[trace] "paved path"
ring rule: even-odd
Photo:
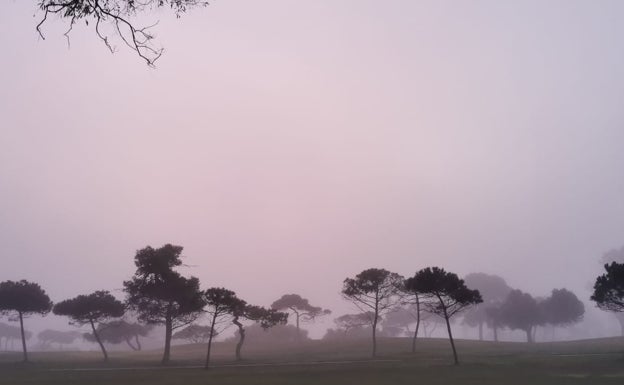
[[[313,366],[336,365],[365,364],[390,363],[402,362],[401,360],[391,359],[383,360],[354,360],[332,361],[317,361],[295,362],[271,363],[258,363],[210,365],[210,368],[225,368],[248,367],[272,367],[295,366]],[[179,366],[148,366],[126,367],[112,367],[90,368],[58,368],[48,369],[48,371],[59,372],[77,372],[100,371],[121,371],[144,370],[156,370],[179,369],[200,369],[205,367],[202,365],[183,365]]]

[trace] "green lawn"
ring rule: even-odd
[[[419,340],[417,354],[409,354],[410,340],[398,339],[380,339],[378,361],[369,361],[368,354],[370,347],[368,341],[334,342],[313,341],[297,346],[246,346],[244,367],[232,367],[233,345],[221,343],[215,345],[214,369],[180,368],[191,365],[201,365],[205,347],[201,344],[174,347],[172,367],[159,367],[160,352],[112,353],[109,364],[103,364],[96,352],[31,353],[33,363],[25,365],[15,363],[19,358],[18,354],[0,354],[0,384],[69,384],[119,384],[155,385],[160,384],[265,384],[269,385],[290,384],[504,384],[624,384],[624,338],[535,344],[462,341],[457,343],[462,364],[457,367],[451,365],[452,357],[448,341],[440,339]],[[363,362],[335,363],[343,360]]]

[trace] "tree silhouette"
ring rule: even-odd
[[[11,347],[13,347],[13,341],[17,339],[21,339],[21,328],[10,325],[4,323],[0,323],[0,348],[1,346],[2,340],[4,337],[5,350],[8,350],[8,346],[9,340],[11,343]],[[32,334],[29,330],[24,330],[25,338],[27,340],[31,338]]]
[[[286,324],[288,318],[288,314],[274,309],[267,309],[263,307],[248,304],[242,300],[234,306],[232,310],[232,314],[233,318],[232,323],[236,325],[238,329],[239,339],[236,345],[235,355],[237,361],[242,360],[241,350],[245,340],[245,327],[241,321],[248,320],[256,322],[265,330],[266,330],[277,325],[282,325]]]
[[[182,247],[168,244],[156,249],[149,246],[136,252],[135,260],[136,271],[131,280],[124,282],[124,290],[127,294],[127,305],[137,313],[140,322],[151,324],[163,324],[165,328],[165,344],[162,361],[163,365],[170,361],[171,338],[174,330],[185,326],[193,322],[200,316],[205,303],[199,285],[199,279],[192,277],[187,279],[172,269],[181,265],[181,257]]]
[[[217,331],[215,326],[225,323],[227,318],[231,317],[237,307],[243,306],[244,301],[238,298],[233,291],[223,288],[210,288],[204,292],[204,297],[206,304],[206,311],[210,316],[210,330],[212,331],[208,339],[208,344],[205,365],[205,369],[209,369],[212,340]]]
[[[546,298],[543,302],[545,321],[554,326],[567,326],[581,321],[585,312],[585,308],[583,304],[574,293],[564,288],[560,289],[553,289],[550,297]]]
[[[272,303],[271,308],[280,311],[286,310],[292,312],[295,317],[295,324],[298,334],[300,333],[300,322],[313,322],[317,317],[331,314],[330,310],[319,307],[313,306],[309,303],[308,299],[303,298],[297,294],[287,294]]]
[[[186,340],[193,343],[206,343],[211,335],[211,330],[212,330],[210,326],[206,326],[194,324],[191,324],[173,334],[172,338]]]
[[[178,17],[192,7],[208,5],[208,1],[204,0],[72,0],[38,0],[39,7],[43,13],[42,18],[36,28],[42,38],[46,39],[41,28],[51,14],[67,20],[68,29],[65,35],[68,39],[73,27],[77,22],[84,21],[87,26],[91,22],[96,34],[110,51],[114,52],[115,48],[110,40],[110,35],[102,30],[102,24],[108,23],[124,44],[131,49],[151,67],[162,54],[164,49],[156,47],[153,43],[154,37],[150,30],[158,23],[140,27],[134,23],[133,19],[139,14],[143,14],[156,8],[167,7],[171,8]]]
[[[523,330],[526,334],[528,343],[534,342],[534,338],[532,332],[535,327],[544,323],[544,315],[538,301],[529,294],[518,290],[512,290],[505,301],[501,306],[499,312],[499,316],[500,324],[509,328]]]
[[[430,268],[428,267],[417,272],[413,277],[406,280],[405,286],[406,290],[426,295],[428,299],[424,304],[430,312],[441,316],[445,319],[449,338],[453,352],[455,366],[459,364],[458,358],[451,330],[450,321],[452,317],[468,307],[481,303],[482,299],[478,290],[472,290],[466,287],[465,283],[455,273],[447,272],[441,268],[436,267]]]
[[[23,318],[33,314],[45,315],[51,310],[52,306],[50,299],[43,289],[38,284],[22,280],[20,281],[5,281],[0,283],[0,313],[9,315],[16,314],[20,324],[23,353],[23,361],[27,363],[28,357]]]
[[[133,350],[140,351],[141,349],[140,336],[145,337],[153,327],[152,325],[144,325],[137,323],[131,323],[124,320],[115,320],[113,321],[100,323],[96,329],[98,335],[102,342],[117,344],[124,342]],[[82,336],[88,341],[93,342],[97,342],[95,335],[90,333],[87,333]]]
[[[496,306],[504,301],[507,296],[512,289],[507,284],[504,279],[496,275],[492,275],[484,273],[472,273],[464,276],[464,281],[467,287],[471,289],[477,289],[482,296],[483,303],[477,305],[472,307],[465,312],[462,322],[469,326],[478,328],[479,340],[483,340],[483,326],[486,325],[493,327],[497,324],[489,316],[492,312],[488,312],[487,309]],[[497,338],[497,330],[493,330],[496,340]]]
[[[59,349],[62,345],[71,344],[82,334],[77,331],[63,331],[48,329],[46,329],[38,333],[37,338],[40,342],[41,346],[45,348],[49,348],[53,342],[59,344]]]
[[[104,361],[108,361],[108,355],[94,324],[108,321],[109,319],[121,317],[125,311],[125,306],[107,291],[97,291],[88,295],[80,295],[74,298],[62,301],[53,306],[53,314],[69,317],[73,321],[69,323],[81,325],[90,324],[95,339],[99,345],[104,356]]]
[[[403,293],[403,278],[399,274],[390,272],[384,269],[371,268],[363,271],[353,278],[344,279],[342,292],[343,298],[351,302],[364,312],[373,312],[370,321],[372,328],[372,356],[375,357],[377,352],[377,342],[376,338],[377,326],[381,316],[390,311],[396,307]]]
[[[597,277],[594,286],[594,291],[590,299],[595,302],[600,309],[613,312],[624,312],[624,263],[611,262],[610,264],[605,264],[604,266],[606,273]]]

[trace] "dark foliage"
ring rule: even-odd
[[[624,312],[624,263],[611,262],[610,264],[605,264],[604,266],[606,273],[597,277],[594,287],[594,291],[590,299],[595,302],[600,309],[615,312]]]
[[[73,323],[80,325],[88,324],[91,326],[93,334],[101,349],[104,356],[104,360],[108,361],[108,354],[97,332],[95,324],[107,321],[112,318],[116,318],[120,317],[124,314],[125,310],[124,304],[119,301],[107,291],[97,291],[88,295],[80,295],[74,298],[63,301],[56,304],[53,309],[54,314],[70,317]]]
[[[50,299],[43,289],[38,284],[22,280],[20,281],[8,281],[0,282],[0,314],[4,314],[10,316],[16,314],[20,324],[24,362],[28,361],[28,357],[24,327],[23,322],[23,318],[33,314],[45,315],[51,310],[52,306]]]
[[[478,290],[472,290],[467,287],[462,279],[455,274],[438,267],[428,267],[417,272],[413,277],[406,280],[405,285],[406,290],[421,294],[425,296],[424,304],[428,311],[444,318],[446,322],[450,342],[453,350],[454,360],[455,364],[459,363],[450,325],[450,320],[452,317],[468,307],[481,303],[482,299]]]
[[[201,315],[205,302],[199,286],[199,281],[196,277],[186,278],[172,269],[182,264],[181,257],[182,247],[168,244],[160,248],[155,249],[149,246],[138,251],[135,256],[135,264],[137,269],[131,280],[124,282],[124,290],[127,294],[127,305],[137,313],[140,322],[151,324],[163,324],[165,328],[165,347],[162,360],[162,364],[169,363],[171,339],[174,330],[192,323]]]
[[[342,292],[343,298],[353,303],[363,312],[372,312],[372,316],[370,319],[372,330],[372,339],[373,345],[372,352],[372,356],[376,357],[377,345],[376,337],[377,329],[377,325],[381,316],[395,308],[399,305],[404,292],[404,280],[399,274],[390,272],[384,269],[371,268],[363,271],[353,278],[344,279]]]

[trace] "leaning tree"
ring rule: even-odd
[[[455,366],[459,364],[458,358],[451,330],[450,321],[452,317],[468,307],[481,303],[482,299],[478,290],[472,290],[467,287],[462,279],[455,274],[438,267],[429,267],[419,271],[405,282],[405,289],[416,293],[420,293],[426,296],[427,300],[425,304],[429,312],[443,317],[446,322],[447,330],[453,353]]]
[[[21,336],[23,352],[23,361],[27,363],[28,357],[23,318],[33,314],[45,315],[51,310],[52,306],[50,299],[43,289],[38,284],[24,280],[18,281],[9,281],[0,282],[0,314],[4,314],[9,315],[9,319],[12,320],[11,315],[16,315],[20,323]]]
[[[304,298],[297,294],[287,294],[272,303],[271,308],[280,311],[286,311],[291,312],[294,316],[298,337],[300,334],[300,322],[312,322],[318,317],[331,314],[330,310],[311,305],[308,299]]]
[[[174,330],[192,323],[201,315],[205,302],[199,286],[199,281],[196,277],[186,278],[173,269],[182,264],[181,257],[183,247],[167,244],[159,248],[155,249],[149,246],[138,251],[134,258],[137,269],[131,280],[124,282],[124,290],[127,295],[126,301],[129,308],[135,311],[140,322],[151,324],[161,324],[165,326],[165,344],[162,361],[163,365],[170,361],[171,338]]]
[[[282,325],[286,324],[288,318],[288,314],[274,309],[267,309],[263,307],[249,304],[242,300],[232,307],[232,323],[237,326],[239,339],[236,345],[235,354],[237,362],[243,359],[241,352],[245,340],[246,334],[245,326],[242,321],[246,320],[254,322],[258,324],[265,330],[273,327],[277,325]]]
[[[99,345],[104,356],[104,361],[108,361],[108,354],[100,338],[95,325],[100,323],[109,321],[112,318],[118,318],[124,315],[125,309],[124,304],[118,300],[107,291],[97,291],[87,295],[80,295],[74,298],[57,303],[53,308],[53,313],[57,315],[66,316],[71,319],[71,324],[76,324],[80,326],[87,324],[91,326],[92,332],[95,339]]]
[[[68,29],[65,35],[69,40],[69,34],[76,23],[84,21],[86,26],[92,26],[95,33],[111,52],[115,52],[116,48],[112,40],[112,35],[117,35],[121,43],[127,46],[132,50],[150,66],[163,54],[163,48],[157,47],[154,43],[154,34],[150,31],[158,23],[142,26],[137,24],[136,19],[154,9],[163,7],[170,8],[179,16],[190,8],[208,5],[208,0],[72,0],[38,0],[38,5],[43,14],[36,28],[41,38],[45,39],[42,27],[51,15],[66,20]]]
[[[363,312],[373,312],[370,318],[370,322],[372,329],[372,356],[375,357],[377,352],[377,342],[376,337],[377,325],[381,316],[391,311],[399,305],[403,294],[403,277],[396,273],[391,272],[384,269],[373,268],[362,271],[353,278],[344,279],[342,293],[343,298],[351,302]]]
[[[228,289],[215,287],[207,289],[203,294],[206,305],[205,311],[210,315],[210,334],[208,340],[207,350],[204,368],[209,369],[210,358],[212,342],[214,335],[220,331],[217,329],[218,325],[223,325],[231,318],[235,308],[241,306],[242,300],[238,298],[234,292]]]

